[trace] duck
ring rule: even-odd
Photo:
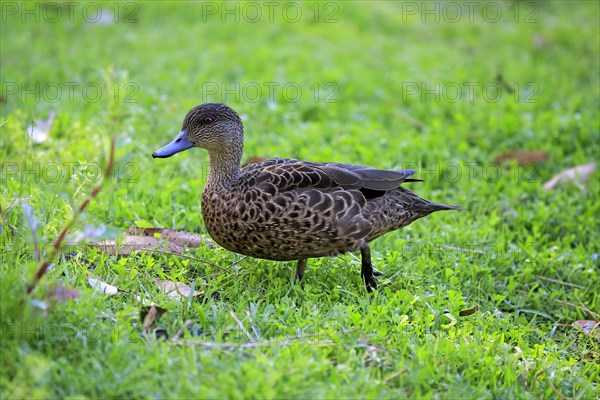
[[[404,183],[422,181],[410,177],[417,172],[410,169],[390,170],[333,162],[314,162],[283,158],[274,158],[240,167],[243,152],[244,126],[238,114],[229,106],[219,103],[205,103],[191,109],[184,118],[181,130],[172,141],[152,154],[152,158],[166,158],[195,147],[207,150],[209,158],[209,171],[202,195],[201,210],[206,230],[215,242],[229,251],[256,258],[277,261],[296,261],[295,279],[299,282],[303,278],[308,259],[334,256],[348,252],[361,251],[361,275],[368,293],[378,288],[376,276],[383,274],[372,266],[370,242],[385,234],[404,227],[436,211],[463,209],[459,206],[439,204],[421,198],[404,187]]]

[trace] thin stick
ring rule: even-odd
[[[384,382],[388,382],[396,378],[405,373],[406,373],[406,369],[404,369],[399,371],[398,371],[392,374],[385,378],[384,377]]]
[[[9,210],[18,202],[19,198],[14,198],[11,202],[6,208],[4,211],[0,203],[0,215],[1,215],[3,219],[7,219]]]
[[[249,319],[250,325],[251,328],[254,335],[257,339],[260,339],[261,337],[262,336],[258,333],[251,316],[249,311],[246,311],[246,313]]]
[[[572,398],[568,397],[567,397],[561,393],[557,387],[551,382],[549,382],[549,384],[551,388],[561,399],[566,400],[572,400]]]
[[[30,294],[35,288],[40,280],[46,273],[52,261],[60,249],[69,230],[74,226],[82,212],[86,209],[89,204],[99,193],[111,173],[114,166],[115,138],[112,138],[110,145],[109,159],[101,182],[95,187],[91,191],[89,195],[74,212],[69,221],[64,226],[54,243],[49,252],[41,263],[33,280],[29,285],[27,289],[27,293]]]
[[[256,341],[257,340],[253,337],[252,336],[244,326],[241,321],[237,318],[236,314],[232,311],[230,311],[230,314],[231,316],[236,322],[240,328],[246,335],[250,341],[250,342],[255,343]]]
[[[473,249],[468,249],[460,247],[448,245],[441,245],[442,248],[447,249],[453,250],[457,250],[461,252],[470,253],[474,253],[486,255],[488,252],[483,250]]]
[[[583,311],[587,313],[597,319],[600,319],[600,315],[592,311],[588,308],[582,304],[578,306],[578,305],[575,304],[570,302],[557,299],[554,301],[564,304],[574,307]]]
[[[533,275],[538,279],[554,283],[561,284],[567,286],[578,288],[584,290],[588,288],[583,286],[579,285],[554,279],[538,275]]]
[[[154,249],[143,249],[143,251],[145,251],[160,254],[171,255],[176,256],[182,258],[188,259],[209,265],[220,270],[224,272],[225,272],[229,271],[227,270],[229,269],[221,267],[209,261],[202,259],[186,255],[175,253],[173,252]],[[233,265],[236,263],[232,264]]]
[[[282,347],[286,347],[296,342],[293,341],[284,341],[280,342],[274,341],[266,341],[240,344],[224,343],[202,342],[195,341],[191,340],[179,340],[174,343],[181,344],[198,346],[210,349],[214,349],[231,350],[238,348],[239,349],[247,349],[275,345]],[[322,340],[324,341],[312,342],[308,342],[312,345],[329,345],[335,342],[331,340]]]
[[[243,256],[242,258],[234,262],[228,266],[225,270],[226,271],[230,270],[229,269],[247,258],[249,257],[247,256]]]
[[[408,113],[406,112],[400,111],[399,113],[401,117],[405,118],[407,120],[416,127],[421,130],[423,130],[428,127],[427,125],[419,120]]]
[[[176,333],[171,340],[172,341],[178,341],[183,335],[185,330],[189,328],[193,322],[192,320],[186,320],[184,323],[183,327],[180,328]]]

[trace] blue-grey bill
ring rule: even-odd
[[[183,129],[176,137],[173,141],[168,144],[160,149],[154,152],[152,155],[153,158],[166,158],[171,156],[177,153],[188,149],[194,146],[192,143],[187,137],[187,132]]]

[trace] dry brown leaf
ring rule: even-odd
[[[462,310],[459,312],[459,316],[463,317],[465,316],[469,316],[475,313],[479,308],[479,306],[475,306],[473,307],[468,309]]]
[[[134,252],[149,250],[154,250],[167,251],[167,246],[169,251],[178,254],[182,252],[183,248],[179,245],[173,244],[168,245],[164,240],[158,238],[143,236],[126,235],[121,243],[115,240],[107,240],[89,244],[90,246],[95,247],[106,253],[111,254],[128,255]]]
[[[600,338],[600,322],[592,320],[579,320],[572,323],[571,326],[579,328],[587,335],[592,335]]]
[[[162,280],[156,280],[155,282],[161,291],[167,294],[171,298],[180,300],[188,298],[190,295],[195,296],[200,296],[203,292],[195,291],[192,293],[191,287],[181,282],[177,282]]]
[[[144,318],[143,323],[143,332],[147,332],[151,325],[156,321],[158,314],[158,312],[155,306],[150,306],[150,307]]]
[[[512,151],[504,153],[496,157],[494,161],[495,164],[501,164],[507,161],[512,160],[516,160],[519,165],[523,166],[533,164],[538,164],[543,162],[548,159],[548,153],[541,151],[534,150],[530,151]]]
[[[546,190],[550,190],[560,184],[563,184],[568,182],[572,182],[576,185],[582,188],[581,184],[587,182],[591,174],[595,171],[596,167],[596,163],[588,163],[564,170],[545,183],[543,187]]]
[[[143,322],[143,331],[146,333],[152,325],[155,322],[167,311],[166,309],[159,307],[155,305],[149,305],[151,306],[146,306],[141,309],[140,313],[140,317]]]
[[[174,243],[181,246],[198,247],[203,244],[213,248],[215,247],[213,241],[207,238],[202,237],[198,235],[183,231],[179,231],[163,228],[148,228],[132,227],[126,230],[126,235],[142,236],[155,237],[160,236],[161,239],[170,241],[168,243]]]
[[[107,240],[95,243],[91,243],[90,245],[110,254],[128,255],[137,251],[151,250],[168,251],[175,254],[183,254],[184,247],[198,247],[204,244],[212,248],[215,246],[211,240],[191,233],[161,228],[147,228],[133,227],[126,230],[124,239],[122,243],[112,240]]]
[[[88,282],[92,288],[93,288],[105,294],[112,295],[117,294],[119,289],[114,286],[110,285],[103,281],[99,279],[91,277],[88,277]]]

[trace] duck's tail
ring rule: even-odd
[[[464,208],[460,206],[435,203],[420,197],[414,193],[403,187],[398,188],[405,194],[402,196],[405,203],[408,200],[409,203],[408,208],[419,213],[423,213],[425,215],[429,214],[433,212],[448,210],[464,210]]]
[[[372,224],[372,231],[366,239],[369,242],[386,233],[393,230],[399,229],[410,224],[415,221],[437,211],[452,210],[459,210],[464,209],[460,206],[441,204],[435,203],[422,198],[401,186],[391,191],[387,192],[385,196],[373,200],[367,203],[367,207],[363,210],[363,214]]]
[[[463,207],[454,205],[450,205],[435,203],[431,203],[430,201],[430,206],[435,209],[433,211],[455,210],[466,210]]]

